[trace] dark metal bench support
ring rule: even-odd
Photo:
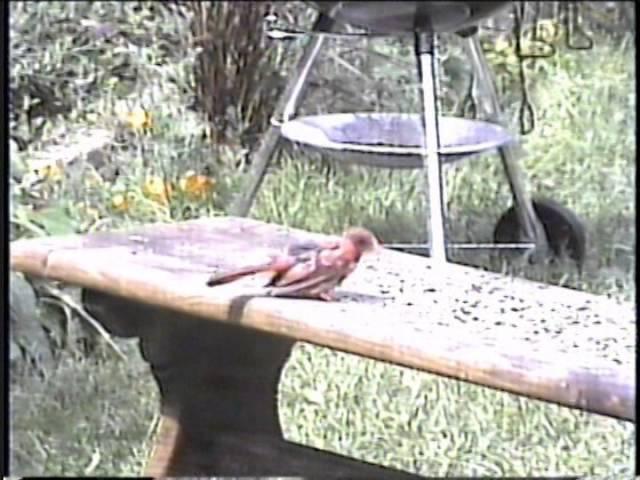
[[[113,334],[122,337],[139,337],[142,355],[149,364],[160,391],[162,420],[154,449],[144,474],[154,476],[269,475],[299,475],[308,478],[357,477],[368,478],[412,479],[421,477],[284,441],[278,415],[277,389],[282,369],[295,342],[287,338],[230,324],[203,319],[133,302],[95,291],[84,290],[83,300],[88,311]]]

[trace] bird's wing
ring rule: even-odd
[[[243,267],[211,276],[207,282],[207,286],[214,286],[232,282],[246,276],[256,274],[264,271],[273,270],[274,275],[279,275],[280,273],[289,269],[296,263],[295,257],[275,256],[268,261],[261,264]]]
[[[331,289],[342,282],[347,275],[353,270],[354,266],[350,262],[337,258],[331,263],[320,262],[317,254],[316,256],[306,261],[298,263],[272,281],[269,286],[272,286],[272,295],[287,295],[312,290],[314,291],[322,288]]]
[[[334,249],[338,248],[340,244],[339,241],[332,240],[323,242],[320,242],[312,240],[308,240],[304,241],[297,241],[290,244],[287,249],[287,255],[298,256],[312,254],[319,250],[324,249]]]
[[[295,294],[303,294],[318,289],[318,287],[324,287],[328,290],[331,290],[336,284],[336,274],[333,272],[323,272],[322,274],[318,273],[293,283],[280,286],[280,285],[270,287],[269,292],[271,296],[291,296]]]

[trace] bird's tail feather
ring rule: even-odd
[[[234,270],[234,271],[217,274],[212,275],[207,282],[207,286],[211,287],[232,282],[246,276],[256,274],[266,270],[270,268],[271,263],[261,264],[262,265],[244,267]]]

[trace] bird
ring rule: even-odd
[[[372,233],[362,227],[351,227],[346,230],[340,239],[321,242],[310,241],[296,242],[289,245],[282,254],[274,256],[268,261],[261,264],[243,267],[229,272],[211,276],[207,282],[207,286],[212,287],[232,282],[244,277],[264,272],[271,273],[270,278],[264,286],[268,288],[266,292],[268,296],[316,299],[327,301],[335,301],[335,290],[355,269],[363,254],[372,253],[379,250],[380,244]]]

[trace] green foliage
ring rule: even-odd
[[[22,274],[11,272],[9,285],[10,291],[10,327],[12,332],[10,344],[10,361],[18,363],[24,357],[29,360],[29,366],[45,368],[52,366],[53,357],[47,336],[42,327],[36,294],[33,288]]]
[[[191,47],[189,9],[176,2],[24,2],[11,4],[12,132],[28,143],[12,160],[12,238],[117,229],[144,222],[169,221],[222,214],[241,179],[237,167],[245,153],[229,145],[212,145],[208,121],[188,108],[195,95],[193,72],[197,51]],[[288,364],[280,388],[281,419],[288,439],[428,475],[593,475],[614,478],[630,477],[635,446],[632,425],[300,343]],[[634,45],[625,36],[613,42],[597,39],[594,52],[562,52],[529,68],[538,118],[537,130],[524,139],[524,161],[533,193],[552,197],[576,211],[586,223],[589,236],[589,259],[581,279],[568,267],[530,269],[518,274],[589,291],[633,299],[635,251],[634,210],[635,126]],[[11,390],[12,474],[137,475],[152,443],[150,425],[157,408],[157,392],[147,368],[131,342],[120,341],[131,360],[126,364],[98,356],[84,358],[67,349],[59,352],[56,365],[45,369],[44,379],[12,367]],[[383,171],[338,165],[289,148],[269,174],[253,212],[257,218],[334,234],[353,223],[371,227],[384,241],[426,241],[420,173]],[[379,53],[368,56],[355,48],[333,43],[317,70],[314,86],[304,102],[304,112],[351,110],[354,102],[365,108],[408,111],[418,109],[409,49],[391,41],[366,45]],[[510,195],[497,156],[487,155],[447,169],[450,227],[456,241],[487,241],[499,214],[509,206]],[[63,178],[32,181],[35,154],[51,142],[64,144],[69,132],[80,126],[107,128],[116,138],[92,158],[62,166]],[[148,194],[149,178],[177,185],[189,169],[212,176],[216,182],[212,195],[196,201],[177,192],[166,203]],[[445,46],[443,82],[445,112],[457,112],[468,72],[454,40]],[[152,129],[132,131],[121,115],[143,105],[153,116]],[[511,126],[515,131],[518,94],[513,76],[500,79],[512,92],[504,100]],[[488,257],[457,254],[456,260],[489,268],[498,268]],[[330,54],[338,54],[355,68],[347,69]],[[132,203],[127,210],[114,200],[119,195]],[[38,119],[30,129],[28,115]]]
[[[45,380],[29,375],[11,376],[11,448],[10,457],[11,469],[14,474],[37,473],[56,476],[138,476],[151,446],[150,423],[157,409],[157,391],[147,365],[140,361],[131,363],[84,360],[79,362],[76,356],[65,353],[54,368],[48,369]],[[124,351],[135,357],[135,345],[130,343]]]

